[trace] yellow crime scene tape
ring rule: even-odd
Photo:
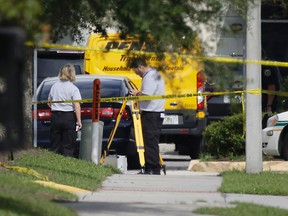
[[[194,97],[203,96],[213,96],[228,95],[239,94],[243,95],[242,97],[244,98],[244,93],[254,94],[258,94],[258,95],[262,93],[267,94],[271,94],[281,96],[288,96],[288,92],[284,92],[272,91],[257,89],[253,89],[249,90],[245,90],[221,92],[215,92],[193,93],[179,94],[159,95],[155,95],[151,96],[147,95],[137,96],[117,97],[105,98],[100,98],[100,102],[120,102],[125,100],[129,101],[134,100],[138,101],[153,100],[169,99],[180,98]],[[94,99],[85,99],[81,100],[72,100],[46,101],[34,101],[31,103],[36,104],[57,103],[71,103],[75,102],[84,103],[92,103]]]
[[[127,100],[136,100],[140,101],[147,100],[168,99],[189,97],[206,96],[226,95],[235,94],[241,94],[242,108],[243,114],[245,110],[244,105],[244,93],[257,94],[272,94],[280,96],[288,96],[288,92],[271,91],[258,89],[253,89],[249,90],[226,92],[211,92],[191,94],[178,94],[166,95],[144,96],[135,96],[111,98],[101,98],[99,102],[117,102]],[[258,60],[239,58],[231,58],[215,56],[213,57],[196,55],[178,54],[173,53],[173,56],[177,57],[178,56],[182,58],[190,58],[198,60],[219,62],[226,63],[254,64],[258,64],[268,66],[288,67],[288,62],[284,62],[264,60]],[[84,51],[107,52],[126,52],[125,50],[121,50],[111,49],[110,50],[93,48],[89,48],[82,46],[65,45],[46,43],[36,44],[32,42],[26,42],[25,45],[33,47],[36,47],[48,49],[58,49],[80,51]],[[52,103],[74,102],[89,103],[93,102],[93,99],[87,99],[85,100],[80,100],[76,101],[71,100],[61,101],[53,101]],[[141,51],[129,50],[129,53],[141,55],[153,55],[153,52],[145,52]],[[47,103],[49,101],[40,101],[38,102],[33,102],[34,104]],[[164,56],[172,56],[166,53],[165,52]]]
[[[267,66],[273,66],[284,67],[288,67],[288,62],[271,61],[267,60],[252,60],[240,58],[236,58],[218,57],[212,57],[202,56],[198,56],[194,57],[191,57],[197,59],[217,62],[228,63],[233,63],[250,64],[259,64]]]
[[[199,96],[218,95],[237,94],[239,94],[243,92],[244,91],[235,91],[233,92],[222,92],[202,93],[194,93],[180,94],[160,95],[156,95],[148,96],[150,95],[136,96],[118,97],[104,98],[100,98],[100,102],[120,102],[125,100],[129,101],[134,100],[142,101],[149,100],[170,99],[176,98],[195,97]],[[71,103],[75,102],[84,103],[92,103],[93,101],[93,99],[84,99],[82,100],[69,100],[49,101],[34,101],[31,103],[36,104],[56,103]]]
[[[263,94],[272,94],[280,96],[288,96],[288,92],[270,91],[258,89],[253,90],[248,90],[228,92],[219,92],[196,94],[181,94],[150,96],[143,96],[139,97],[137,96],[129,97],[107,98],[101,98],[99,102],[111,102],[129,100],[147,100],[177,98],[191,97],[202,96],[225,95],[230,94],[242,94],[242,106],[244,106],[244,93],[257,94],[265,93]],[[226,63],[256,64],[268,66],[288,67],[288,62],[284,62],[263,60],[255,60],[240,58],[231,58],[215,56],[214,57],[194,55],[181,54],[177,54],[173,53],[173,56],[178,56],[183,58],[183,57],[195,59],[206,61],[210,61]],[[120,50],[112,49],[108,50],[106,49],[92,48],[88,48],[84,46],[66,45],[47,43],[36,43],[29,41],[24,44],[27,46],[39,48],[50,49],[58,49],[78,51],[85,51],[108,52],[125,52],[125,50]],[[63,101],[53,101],[53,103],[73,102],[90,103],[94,101],[91,98],[86,100],[72,101],[73,100]],[[141,51],[129,50],[129,53],[135,54],[139,54],[152,55],[154,52],[145,52]],[[32,102],[35,104],[46,103],[49,101],[40,101],[38,102]],[[170,54],[165,53],[166,56]]]
[[[36,177],[41,180],[35,180],[34,182],[39,184],[45,186],[61,190],[66,191],[71,193],[72,192],[78,193],[80,192],[85,193],[90,192],[90,191],[75,187],[61,184],[58,184],[54,182],[49,181],[48,176],[41,174],[32,169],[24,167],[7,165],[1,162],[0,161],[0,166],[4,168],[26,174],[31,175]]]
[[[250,90],[235,91],[223,92],[213,92],[197,93],[193,94],[193,93],[182,94],[160,95],[156,95],[150,96],[146,95],[142,96],[136,96],[120,97],[104,98],[100,98],[100,102],[121,102],[126,100],[129,101],[133,100],[135,101],[154,100],[165,99],[182,98],[188,97],[209,96],[213,96],[228,95],[239,94],[241,95],[242,113],[245,113],[245,98],[244,94],[247,93],[252,94],[256,94],[258,95],[262,93],[267,94],[271,94],[281,96],[288,96],[288,92],[284,92],[272,91],[257,89],[252,89]],[[74,102],[85,103],[92,103],[94,99],[86,99],[82,100],[75,100],[53,101],[44,101],[32,102],[35,104],[45,104],[49,102],[52,103],[70,103]],[[244,123],[245,121],[245,115],[243,115],[243,137],[245,136],[246,126]]]
[[[240,58],[231,58],[215,56],[213,57],[196,55],[182,54],[169,54],[165,53],[164,55],[169,56],[173,55],[173,56],[177,57],[197,59],[205,61],[210,61],[226,63],[231,63],[252,64],[259,64],[267,66],[269,66],[288,67],[288,62],[271,61],[267,60],[255,60]],[[106,49],[92,48],[88,48],[84,46],[64,45],[59,44],[43,43],[39,43],[39,44],[29,41],[24,44],[27,46],[40,48],[51,49],[61,49],[66,50],[81,51],[85,51],[106,52],[127,52],[124,50],[120,50],[112,49],[108,50]],[[129,53],[136,54],[155,55],[153,52],[129,50]]]
[[[262,94],[260,93],[268,94],[272,94],[280,96],[288,96],[288,92],[270,91],[258,89],[253,90],[248,90],[228,92],[213,92],[198,94],[177,94],[167,95],[145,96],[138,97],[138,96],[129,97],[107,98],[101,98],[99,102],[114,102],[128,100],[139,100],[137,101],[146,100],[167,99],[178,98],[182,98],[189,97],[221,95],[236,94],[248,93],[253,94]],[[198,55],[196,56],[184,54],[174,54],[173,52],[173,56],[177,56],[201,60],[206,61],[210,61],[226,63],[256,64],[264,65],[267,66],[271,66],[288,67],[288,62],[284,62],[263,60],[255,60],[240,58],[215,57],[201,56]],[[47,43],[43,43],[37,44],[33,42],[29,41],[25,43],[25,45],[34,47],[38,47],[48,49],[58,49],[80,51],[85,51],[108,52],[125,52],[125,50],[120,50],[112,49],[108,50],[106,49],[92,48],[88,48],[83,46],[65,45]],[[154,52],[147,52],[131,50],[130,49],[129,53],[152,55]],[[91,98],[86,100],[72,101],[72,99],[64,102],[73,102],[90,103],[94,101]],[[53,103],[62,103],[65,101],[53,101]],[[242,97],[242,107],[244,103],[244,94]],[[49,101],[43,101],[41,102],[35,102],[33,103],[46,103]],[[165,53],[166,56],[170,54]]]
[[[48,177],[45,175],[39,173],[32,169],[24,167],[16,166],[7,165],[1,162],[0,161],[0,166],[1,166],[6,169],[12,170],[23,173],[34,176],[38,178],[43,180],[48,181]]]

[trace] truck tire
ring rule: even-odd
[[[284,141],[281,148],[281,157],[286,161],[288,161],[288,134],[286,134],[284,140]]]
[[[180,136],[177,140],[175,144],[177,145],[177,148],[179,155],[189,155],[191,159],[198,159],[200,154],[203,149],[204,142],[203,140],[203,136],[196,137],[194,136]]]
[[[203,137],[201,136],[199,137],[193,137],[193,141],[192,142],[193,144],[191,145],[190,154],[189,154],[192,160],[193,159],[198,159],[200,155],[201,151],[202,153],[204,143],[203,141]]]

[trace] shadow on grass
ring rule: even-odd
[[[41,208],[31,208],[31,203],[26,201],[22,201],[12,198],[4,197],[0,196],[0,206],[1,210],[0,211],[10,212],[17,213],[20,215],[43,215],[43,212]]]

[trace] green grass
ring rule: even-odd
[[[253,194],[262,195],[275,195],[288,196],[288,173],[267,172],[263,172],[259,174],[250,174],[240,171],[236,170],[232,171],[221,173],[223,180],[219,191],[225,193]],[[270,207],[263,206],[249,203],[245,203],[235,202],[236,207],[232,208],[213,207],[209,208],[200,208],[193,212],[203,214],[209,214],[225,216],[243,216],[241,215],[250,216],[260,215],[263,216],[271,216],[269,215],[277,216],[288,215],[288,210]]]
[[[8,173],[12,171],[0,171],[0,215],[12,215],[10,216],[19,215],[78,215],[72,211],[58,204],[54,201],[75,201],[78,199],[75,195],[65,192],[52,189],[47,187],[43,187],[39,185],[34,183],[26,178],[22,175],[18,176],[16,173],[15,175]]]
[[[11,170],[0,169],[0,215],[18,216],[21,215],[55,215],[72,216],[78,214],[58,203],[65,201],[77,201],[76,195],[62,191],[45,187],[32,182],[38,179],[31,170],[34,170],[42,176],[47,176],[50,181],[89,190],[96,190],[102,183],[105,178],[115,173],[120,173],[119,170],[111,167],[101,166],[85,161],[62,156],[45,150],[37,149],[20,152],[14,155],[15,160],[8,164],[31,169],[27,170],[30,174],[18,172]],[[275,195],[288,195],[288,173],[264,172],[260,174],[248,174],[243,171],[232,171],[221,173],[223,181],[219,190],[224,193],[237,193]],[[238,216],[247,215],[259,215],[263,216],[278,215],[288,215],[288,211],[280,209],[252,204],[236,202],[234,208],[199,208],[195,212],[201,214],[226,215]]]
[[[281,209],[277,208],[263,206],[249,203],[244,203],[234,202],[233,204],[237,205],[235,207],[227,208],[216,207],[206,208],[201,208],[194,211],[194,213],[202,214],[206,214],[226,216],[259,216],[257,215],[266,216],[284,216],[288,215],[288,211],[286,210]]]
[[[241,193],[248,194],[269,195],[284,195],[284,196],[288,195],[288,173],[267,172],[263,172],[258,174],[250,174],[243,171],[232,171],[230,172],[225,172],[221,174],[223,181],[221,186],[220,191],[224,193]]]
[[[38,149],[24,152],[16,159],[14,165],[26,167],[30,168],[42,174],[47,176],[49,180],[55,182],[66,185],[78,187],[89,190],[94,190],[101,186],[102,181],[108,176],[112,175],[114,173],[119,173],[120,171],[114,168],[101,166],[86,161],[68,157],[65,157],[46,150]]]
[[[50,181],[89,190],[95,190],[100,187],[102,182],[106,177],[116,173],[120,173],[119,170],[111,167],[101,166],[85,161],[62,156],[45,150],[37,149],[19,152],[13,157],[16,159],[7,165],[22,167],[25,172],[18,172],[8,169],[7,170],[3,169],[0,170],[0,215],[9,215],[13,216],[24,215],[59,215],[68,216],[77,214],[71,210],[59,204],[59,202],[68,201],[77,201],[77,196],[74,194],[46,187],[33,183],[33,180],[40,180],[34,175],[33,171],[35,171],[42,176],[47,176]]]

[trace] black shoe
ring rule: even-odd
[[[138,173],[136,174],[145,174],[145,171],[142,171],[142,170]]]
[[[145,170],[144,174],[153,175],[160,175],[160,170]]]
[[[142,169],[141,170],[138,174],[153,175],[159,175],[162,173],[160,171],[162,170],[158,169],[144,169],[146,170]]]

